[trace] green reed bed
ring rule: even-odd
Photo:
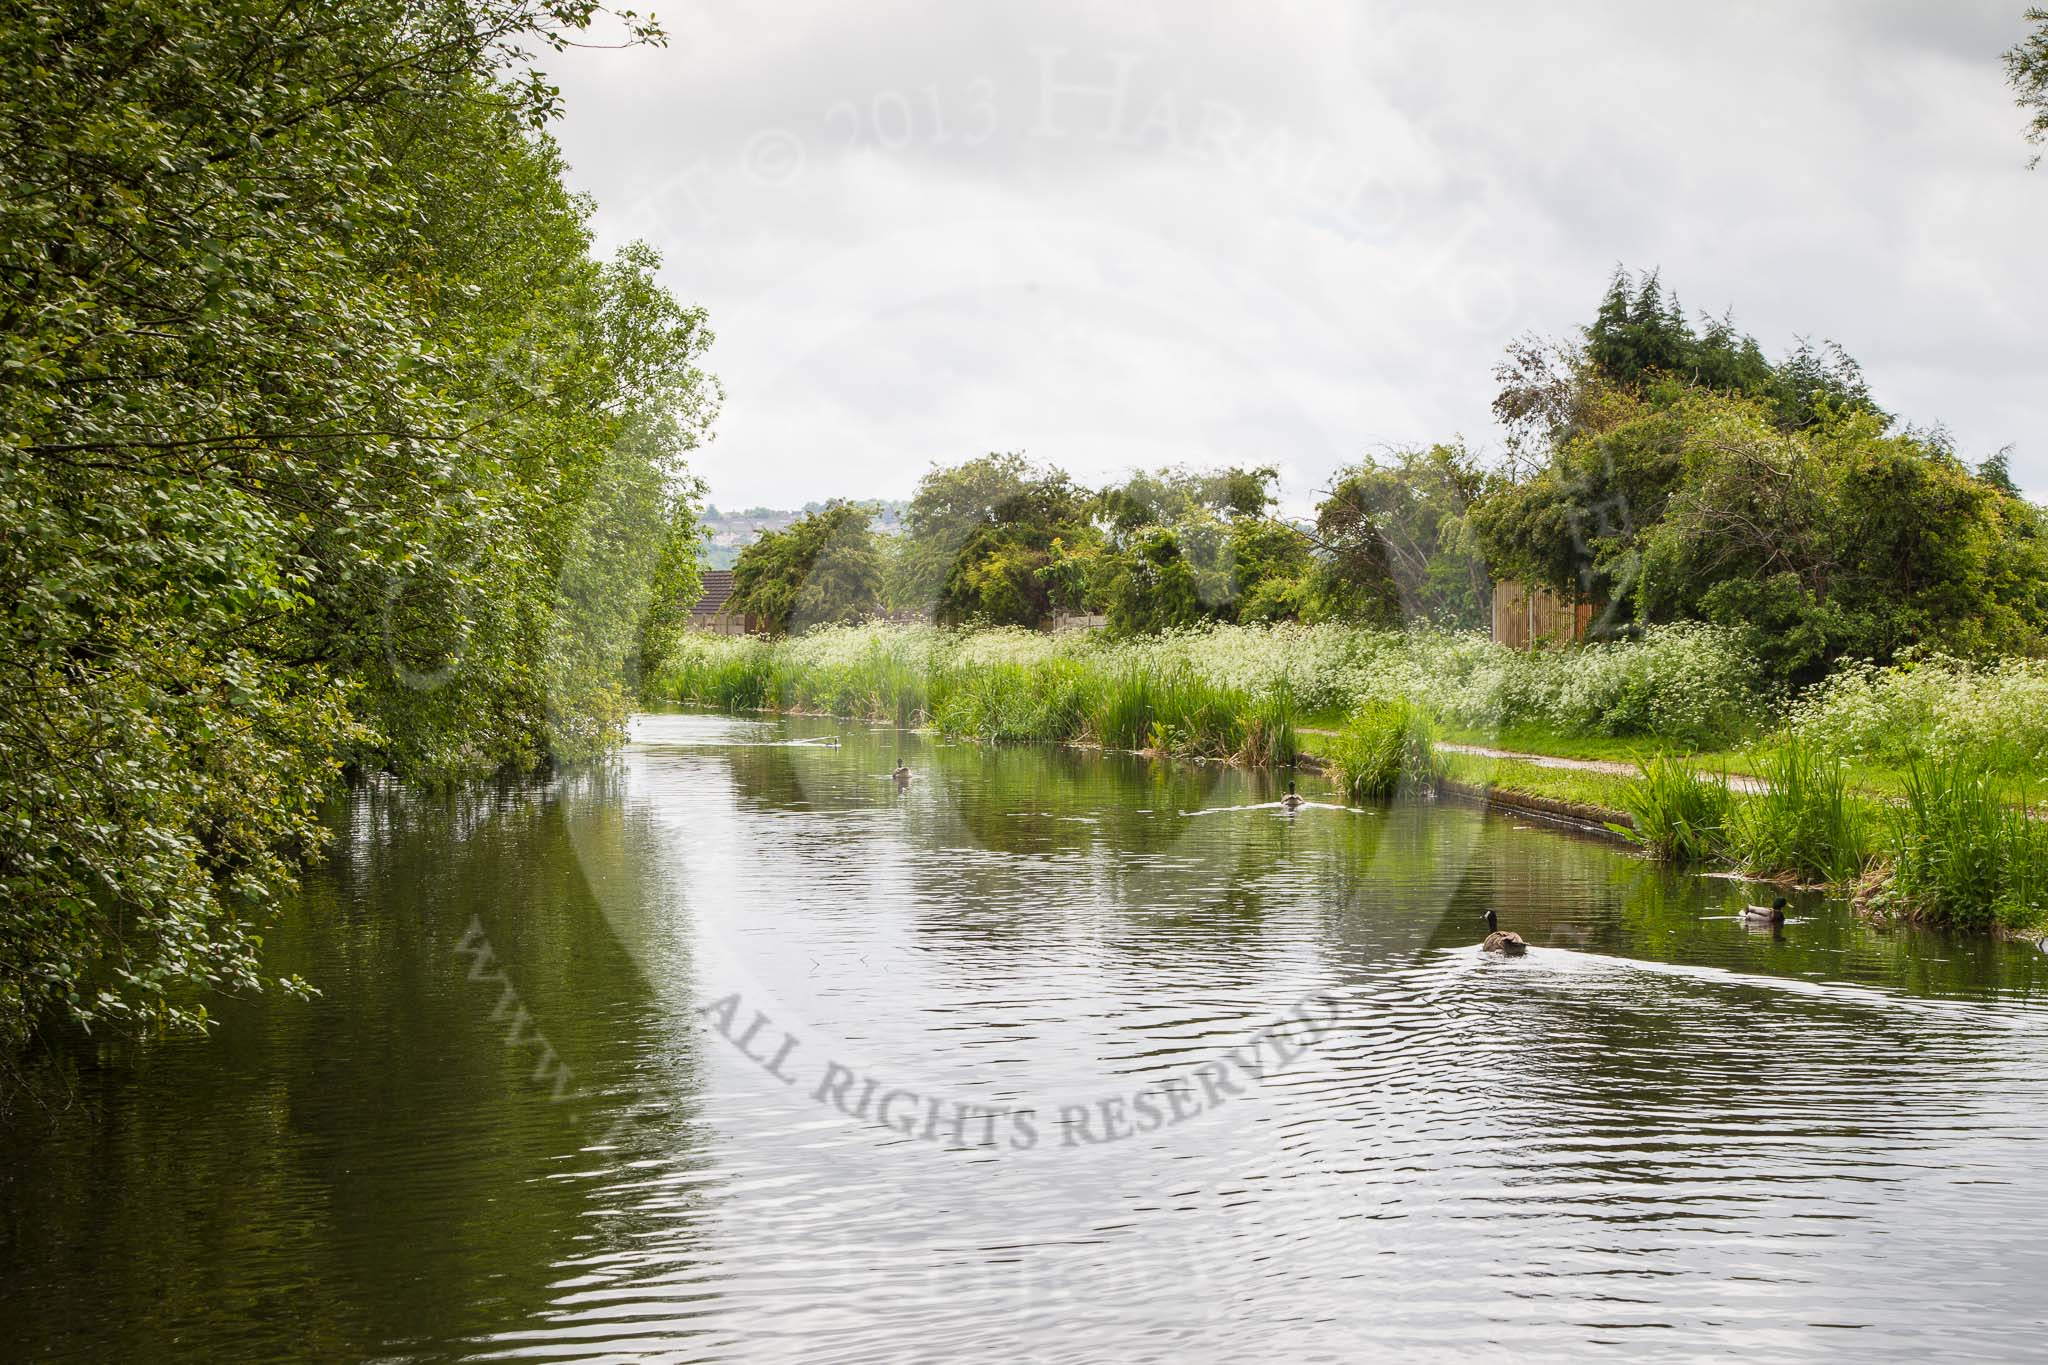
[[[1754,767],[1764,789],[1735,802],[1728,849],[1736,864],[1762,877],[1793,877],[1803,882],[1845,885],[1860,877],[1877,854],[1875,807],[1850,791],[1846,763],[1837,755],[1797,737],[1786,739],[1760,757]]]
[[[969,669],[953,666],[933,675],[927,694],[937,699],[927,712],[912,718],[909,723],[927,723],[944,735],[988,742],[1074,742],[1088,737],[1090,720],[1102,682],[1071,660],[1052,660],[1036,668],[1015,664],[996,664]]]
[[[1850,791],[1846,763],[1840,757],[1794,737],[1752,758],[1762,789],[1741,795],[1729,790],[1726,772],[1707,769],[1695,759],[1660,754],[1638,761],[1638,776],[1623,783],[1620,800],[1634,828],[1613,827],[1656,855],[1684,865],[1723,863],[1762,878],[1847,886],[1863,875],[1877,855],[1877,832],[1882,825],[1874,804]]]
[[[1243,748],[1245,726],[1243,713],[1249,708],[1249,695],[1205,682],[1187,670],[1179,668],[1151,685],[1152,720],[1144,747],[1161,752],[1199,756],[1232,757]]]
[[[686,636],[656,678],[650,694],[717,705],[741,690],[715,686],[714,674],[743,669],[750,651],[771,658],[776,692],[755,704],[893,719],[912,709],[931,716],[939,699],[925,691],[958,672],[1013,665],[1033,672],[1058,659],[1073,660],[1101,680],[1129,674],[1167,684],[1179,677],[1250,698],[1287,697],[1291,715],[1347,716],[1365,701],[1406,701],[1465,731],[1524,725],[1557,736],[1632,736],[1659,741],[1720,742],[1759,730],[1768,722],[1771,699],[1732,633],[1704,627],[1652,627],[1639,640],[1570,650],[1517,651],[1495,644],[1482,634],[1417,627],[1403,631],[1339,624],[1216,625],[1133,638],[1086,632],[1056,635],[1010,628],[948,630],[924,625],[879,623],[824,628],[775,642],[719,636]],[[1149,698],[1131,696],[1125,717],[1151,707]],[[1142,735],[1125,738],[1120,747],[1141,748],[1149,738],[1149,720]]]
[[[2039,929],[2048,919],[2048,826],[2027,779],[2000,774],[1992,760],[1965,755],[1941,764],[1913,764],[1907,772],[1905,801],[1890,812],[1890,867],[1878,899],[1883,906],[1917,918],[1969,928]]]
[[[693,689],[695,699],[729,711],[757,710],[773,705],[778,691],[778,684],[772,664],[765,655],[738,655],[720,660],[707,666]]]
[[[1252,698],[1245,716],[1246,724],[1242,753],[1244,761],[1257,765],[1272,766],[1291,766],[1298,760],[1299,749],[1295,702],[1290,689],[1283,683],[1277,689]]]
[[[1090,737],[1105,747],[1132,750],[1144,748],[1149,744],[1155,725],[1159,689],[1154,678],[1141,670],[1125,668],[1101,679],[1101,685],[1090,703],[1088,722]]]
[[[1434,792],[1445,776],[1445,766],[1435,747],[1436,728],[1432,717],[1423,709],[1404,700],[1369,702],[1359,708],[1336,737],[1325,746],[1324,757],[1327,770],[1343,794],[1353,802],[1386,798],[1405,786],[1411,790]]]
[[[1941,763],[1913,763],[1906,772],[1902,800],[1880,803],[1851,790],[1847,760],[1819,745],[1793,736],[1756,756],[1752,765],[1766,788],[1753,794],[1733,795],[1721,775],[1684,759],[1660,756],[1642,761],[1639,776],[1625,783],[1621,800],[1635,829],[1615,828],[1654,853],[1681,864],[1721,863],[1764,877],[1859,889],[1859,900],[1877,909],[1966,929],[2038,930],[2048,923],[2048,823],[2027,780],[2004,771],[2003,756],[1965,753]]]
[[[1124,650],[1079,647],[1022,632],[940,632],[916,628],[865,627],[829,631],[778,642],[736,637],[691,637],[656,681],[654,695],[725,709],[801,711],[933,728],[945,735],[988,742],[1090,742],[1109,747],[1260,764],[1292,764],[1298,752],[1294,701],[1285,683],[1258,691],[1217,683],[1184,663],[1154,666]]]
[[[1709,863],[1727,855],[1735,804],[1724,772],[1708,771],[1691,758],[1657,754],[1639,762],[1640,775],[1623,783],[1620,800],[1633,826],[1611,825],[1612,829],[1659,856],[1684,865]]]
[[[1097,675],[1097,686],[1088,704],[1086,738],[1109,748],[1154,750],[1183,756],[1227,759],[1254,764],[1290,764],[1297,755],[1293,704],[1284,689],[1262,695],[1209,682],[1183,666],[1155,675],[1125,664]]]

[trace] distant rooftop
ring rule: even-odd
[[[691,615],[711,615],[721,610],[733,591],[733,571],[728,569],[705,570],[702,575],[702,594],[691,610]]]

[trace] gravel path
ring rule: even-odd
[[[1623,777],[1636,777],[1638,770],[1634,763],[1611,760],[1580,759],[1538,754],[1457,743],[1439,742],[1436,747],[1448,752],[1522,762],[1541,767],[1583,771]],[[1755,777],[1730,773],[1725,780],[1732,791],[1754,793],[1764,789],[1764,784]],[[1336,730],[1306,728],[1301,732],[1322,735],[1336,735]]]

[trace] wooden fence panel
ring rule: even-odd
[[[1494,584],[1492,639],[1513,648],[1528,649],[1540,644],[1568,642],[1582,638],[1591,618],[1591,605],[1574,603],[1543,587],[1527,589],[1519,582],[1504,581]]]

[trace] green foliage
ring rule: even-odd
[[[1106,582],[1103,590],[1110,628],[1122,634],[1148,634],[1189,626],[1204,618],[1201,569],[1216,570],[1213,559],[1205,566],[1183,547],[1183,530],[1147,524],[1132,535],[1120,549],[1105,556]],[[1198,537],[1194,549],[1203,548]]]
[[[1805,881],[1848,884],[1862,875],[1874,853],[1870,816],[1863,803],[1850,794],[1845,766],[1833,755],[1793,736],[1762,754],[1755,769],[1765,789],[1738,800],[1731,826],[1730,852],[1742,866],[1762,876],[1793,876]]]
[[[1631,826],[1613,826],[1620,833],[1656,855],[1684,865],[1706,864],[1722,856],[1728,845],[1734,804],[1724,772],[1708,772],[1690,758],[1657,754],[1639,762],[1639,776],[1625,781],[1620,797],[1622,809],[1630,816]]]
[[[1914,763],[1908,771],[1904,804],[1891,810],[1891,868],[1886,900],[1917,917],[1979,929],[1993,923],[2016,929],[2039,927],[2048,916],[2048,822],[2033,801],[2030,781],[2002,776],[1967,754],[1940,764]]]
[[[690,609],[702,594],[702,560],[696,509],[686,500],[678,497],[667,504],[667,523],[653,538],[656,544],[653,570],[647,581],[645,603],[637,622],[627,679],[641,699],[651,698],[654,680],[662,673],[688,627]]]
[[[836,499],[779,531],[766,532],[742,551],[734,569],[733,589],[726,611],[757,618],[762,628],[776,634],[856,621],[881,610],[885,565],[871,525],[873,508]]]
[[[634,247],[608,266],[590,259],[585,204],[563,187],[560,155],[541,130],[555,104],[544,83],[513,78],[521,42],[563,42],[597,12],[582,0],[477,0],[452,8],[344,0],[311,8],[249,0],[44,1],[0,24],[0,163],[11,191],[0,207],[0,271],[8,280],[0,407],[0,593],[10,605],[0,646],[0,761],[9,789],[0,835],[0,1044],[53,1015],[138,1029],[202,1027],[211,992],[256,986],[259,934],[321,836],[313,808],[343,765],[438,777],[590,754],[621,731],[632,657],[659,655],[678,624],[648,585],[689,592],[695,531],[683,456],[710,422],[717,386],[696,368],[710,331],[656,285],[653,253]]]
[[[1388,797],[1404,789],[1433,794],[1445,776],[1444,764],[1435,749],[1435,723],[1424,709],[1404,700],[1374,700],[1360,706],[1337,737],[1326,743],[1323,756],[1329,773],[1349,801],[1360,802]]]
[[[1310,541],[1297,529],[1271,517],[1273,468],[1137,472],[1124,482],[1091,494],[1061,471],[1040,468],[1013,454],[994,454],[927,474],[906,515],[906,533],[889,580],[887,599],[896,610],[932,614],[941,624],[1040,625],[1057,612],[1103,612],[1119,634],[1145,634],[1214,620],[1290,618],[1301,610],[1311,566]]]
[[[1816,347],[1805,339],[1777,367],[1770,364],[1753,338],[1737,332],[1730,317],[1704,318],[1702,330],[1695,333],[1675,295],[1665,295],[1658,274],[1653,271],[1634,281],[1625,269],[1617,269],[1586,333],[1585,357],[1595,375],[1623,389],[1674,392],[1684,385],[1761,400],[1779,429],[1795,430],[1816,424],[1824,413],[1860,410],[1883,418],[1871,400],[1859,366],[1839,345],[1829,340]]]
[[[1088,742],[1125,750],[1156,749],[1181,755],[1262,764],[1291,764],[1297,752],[1294,699],[1283,685],[1255,692],[1216,683],[1184,664],[1161,671],[1120,648],[1098,649],[1012,628],[971,632],[871,624],[863,627],[824,629],[786,640],[697,636],[686,638],[658,682],[661,690],[677,699],[729,709],[782,708],[909,725],[928,723],[947,735],[986,741]]]
[[[2005,775],[2038,771],[2048,760],[2048,660],[2015,658],[1981,666],[1941,655],[1914,655],[1887,669],[1864,661],[1847,664],[1802,695],[1790,711],[1787,728],[1803,739],[1836,754],[1902,769],[1919,763],[1943,766],[1968,756]]]
[[[934,678],[954,666],[1035,665],[1058,656],[1162,678],[1182,672],[1253,698],[1284,695],[1298,713],[1349,712],[1364,700],[1411,700],[1449,724],[1473,730],[1532,724],[1559,735],[1683,736],[1718,743],[1755,731],[1768,713],[1769,696],[1759,688],[1757,667],[1728,631],[1699,627],[1656,628],[1639,640],[1588,648],[1530,653],[1498,646],[1478,634],[1282,623],[1240,626],[1214,624],[1151,636],[1115,637],[1103,632],[1050,635],[1016,629],[961,631],[883,624],[819,631],[777,647],[813,680],[865,680],[887,667]],[[749,642],[687,636],[656,687],[660,694],[725,706],[705,689],[736,654],[764,647]],[[785,700],[781,704],[836,712],[846,709],[837,701]],[[846,712],[887,720],[887,708]]]
[[[1227,548],[1235,580],[1235,616],[1240,623],[1297,619],[1302,615],[1311,594],[1310,581],[1314,565],[1309,538],[1296,528],[1265,515],[1240,518],[1230,526]]]
[[[1001,624],[1029,624],[1041,622],[1054,610],[1055,600],[1048,573],[1052,563],[1051,554],[1020,542],[991,536],[983,537],[982,554],[960,572],[954,581],[957,603],[972,603],[972,619]]]
[[[1805,406],[1795,413],[1778,400],[1659,380],[1624,391],[1590,365],[1570,381],[1577,388],[1567,425],[1554,432],[1548,460],[1521,480],[1496,486],[1472,511],[1477,537],[1498,570],[1605,603],[1605,629],[1700,619],[1743,631],[1746,645],[1779,680],[1812,681],[1841,656],[1886,659],[1917,643],[1975,656],[2036,649],[2048,627],[2048,547],[2041,511],[1963,465],[1938,435],[1893,431],[1848,375],[1800,354],[1774,373],[1773,384],[1793,385]]]
[[[1055,598],[1056,589],[1064,585],[1070,598],[1077,585],[1055,573],[1055,542],[1079,548],[1092,538],[1085,511],[1089,497],[1062,472],[1034,467],[1018,453],[995,453],[949,468],[935,468],[922,479],[905,515],[905,535],[887,598],[898,610],[932,613],[940,622],[1038,625],[1055,606],[1072,604]]]
[[[1095,512],[1105,529],[1094,582],[1112,629],[1125,635],[1187,628],[1207,621],[1270,619],[1298,612],[1311,564],[1310,542],[1299,530],[1270,516],[1277,470],[1269,467],[1205,472],[1170,470],[1134,474],[1126,483],[1102,491]]]
[[[2048,140],[2048,8],[2030,7],[2023,16],[2036,29],[2004,54],[2005,67],[2018,104],[2029,113],[2028,141],[2037,146]],[[2038,166],[2040,158],[2037,154],[2030,162],[2030,166]]]
[[[1476,628],[1489,621],[1493,584],[1466,515],[1486,484],[1481,470],[1463,446],[1437,445],[1425,450],[1401,451],[1386,466],[1369,459],[1339,478],[1318,508],[1315,539],[1322,553],[1316,568],[1311,613],[1316,619],[1359,620],[1394,625],[1416,618],[1451,627]]]

